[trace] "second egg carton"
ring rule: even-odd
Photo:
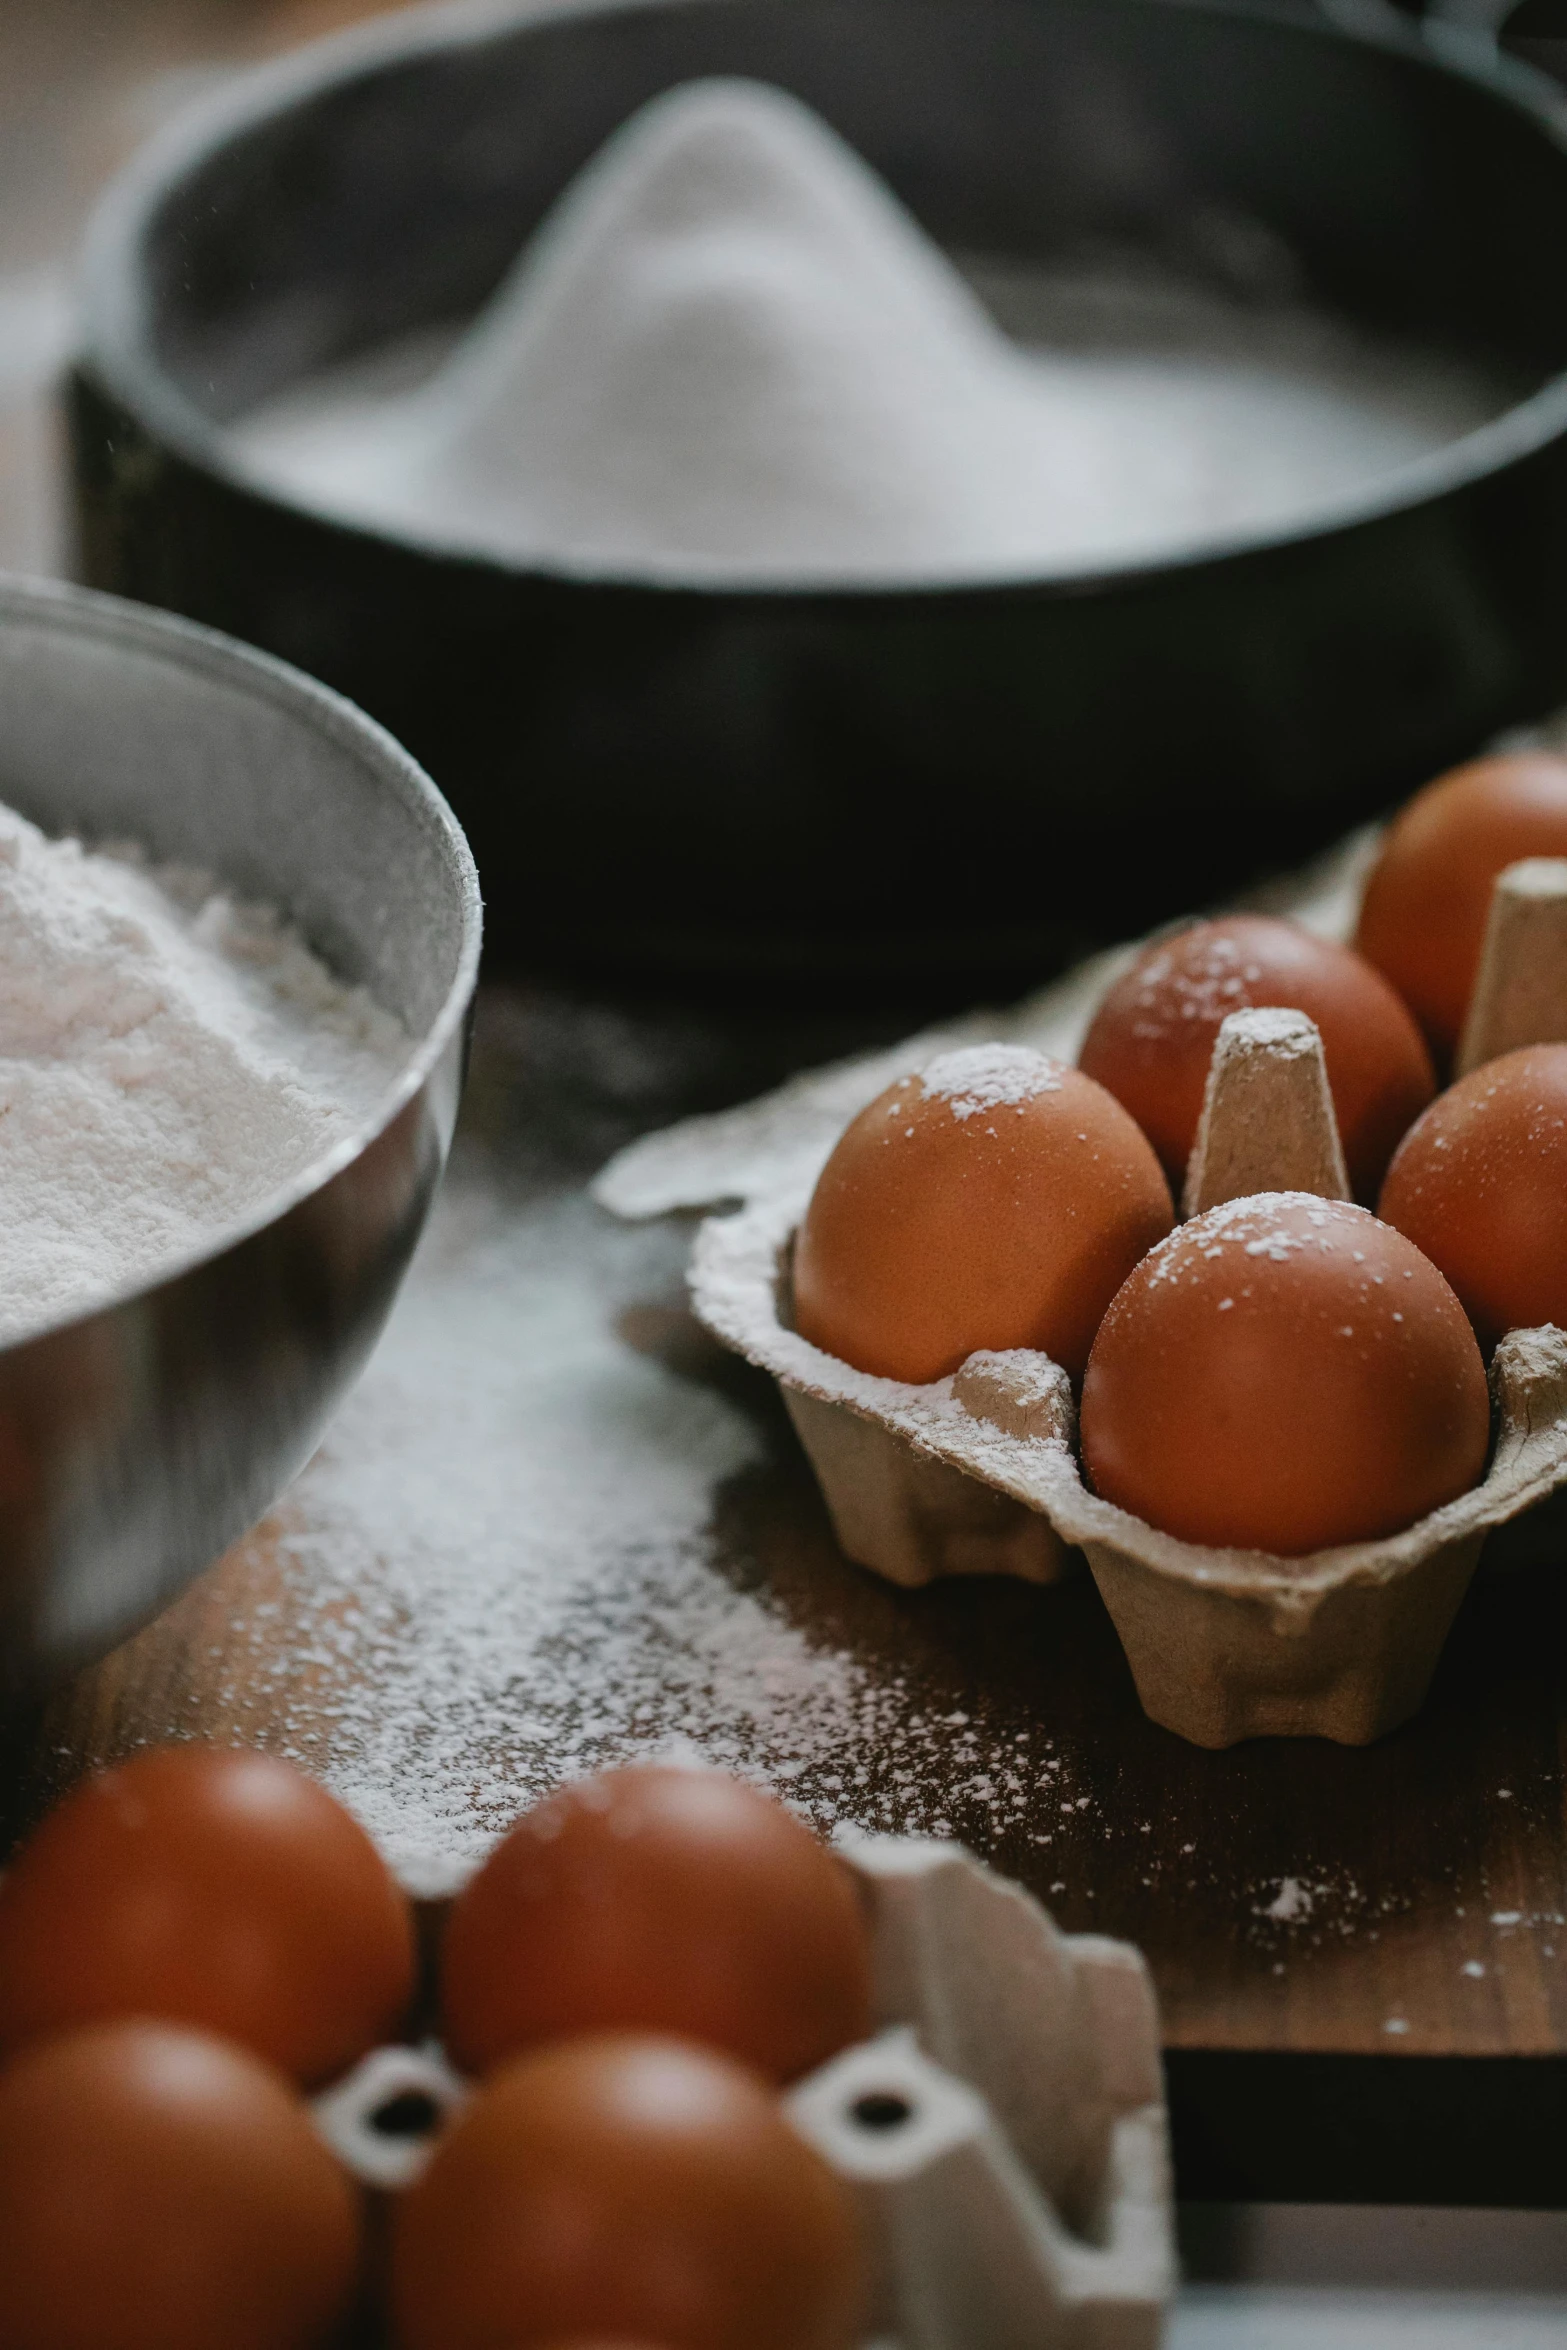
[[[849,2186],[861,2210],[871,2268],[870,2350],[1157,2350],[1176,2275],[1171,2177],[1155,1995],[1138,1951],[1100,1936],[1064,1936],[1038,1902],[950,1842],[862,1836],[841,1846],[868,1906],[874,1958],[875,2036],[834,2059],[786,2094],[793,2124]],[[411,2186],[470,2090],[435,2047],[380,2049],[316,2102],[317,2126],[352,2173],[371,2190],[391,2196]]]

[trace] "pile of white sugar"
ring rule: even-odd
[[[234,428],[237,455],[264,483],[343,517],[460,549],[575,571],[763,582],[881,581],[1049,573],[1134,562],[1326,518],[1361,491],[1483,423],[1508,403],[1500,386],[1437,354],[1376,342],[1297,303],[1254,305],[1183,285],[989,275],[988,304],[851,149],[792,97],[755,83],[715,80],[666,93],[625,124],[559,201],[483,314],[456,343],[404,345],[279,397]]]
[[[207,878],[49,838],[11,809],[0,809],[0,1345],[106,1301],[214,1241],[355,1127],[385,1096],[408,1052],[405,1031],[362,991],[339,982],[273,911],[232,901]]]

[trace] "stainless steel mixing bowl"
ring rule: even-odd
[[[408,1028],[406,1063],[375,1116],[220,1238],[99,1310],[0,1350],[0,1677],[11,1686],[37,1682],[107,1648],[154,1613],[264,1512],[307,1458],[381,1329],[438,1183],[453,1133],[482,924],[477,878],[461,829],[424,773],[388,734],[330,691],[213,633],[81,591],[0,580],[0,797],[51,832],[140,841],[155,858],[202,867],[245,896],[282,906],[339,974],[365,984]]]

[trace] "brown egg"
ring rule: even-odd
[[[1079,1065],[1120,1100],[1151,1140],[1178,1192],[1197,1132],[1213,1045],[1223,1018],[1236,1010],[1280,1006],[1305,1012],[1319,1028],[1350,1179],[1357,1195],[1372,1200],[1397,1142],[1435,1092],[1435,1074],[1415,1022],[1387,982],[1351,950],[1319,939],[1294,923],[1259,916],[1237,915],[1199,924],[1152,945],[1108,992],[1085,1039]]]
[[[495,2074],[444,2136],[422,2178],[402,2199],[393,2218],[392,2301],[400,2350],[499,2350],[500,2345],[644,2341],[677,2350],[847,2350],[858,2339],[863,2277],[857,2220],[847,2189],[788,2124],[776,2097],[760,2077],[719,2053],[674,2039],[608,2034],[554,2043]]]
[[[716,1770],[631,1765],[565,1787],[524,1814],[461,1894],[451,1914],[442,1954],[442,2009],[448,2044],[458,2063],[479,2072],[534,2044],[576,2033],[623,2027],[671,2033],[714,2044],[781,2082],[813,2069],[872,2029],[872,1963],[869,1928],[850,1872],[801,1822],[763,1792]]]
[[[1438,1098],[1405,1139],[1387,1176],[1378,1213],[1424,1252],[1449,1281],[1487,1347],[1510,1330],[1552,1323],[1567,1330],[1567,1045],[1539,1045],[1513,1052],[1477,1069]]]
[[[797,1240],[794,1269],[795,1326],[812,1344],[862,1371],[913,1383],[930,1383],[956,1370],[977,1349],[1037,1348],[1078,1378],[1102,1314],[1128,1271],[1174,1220],[1169,1191],[1148,1142],[1115,1100],[1081,1074],[1025,1047],[991,1045],[949,1052],[891,1087],[849,1125],[821,1174]]]
[[[156,2015],[235,2039],[309,2083],[328,2080],[397,2029],[413,1992],[416,1951],[410,1907],[363,1827],[303,1770],[267,1754],[182,1744],[147,1750],[76,1785],[37,1829],[0,1882],[0,2047],[106,2016]]]
[[[360,2197],[317,2135],[306,2107],[283,2075],[237,2046],[165,2024],[132,2021],[94,2025],[26,2048],[0,2075],[0,2340],[7,2350],[318,2350],[337,2334],[354,2298],[361,2250]]]
[[[1082,1391],[1081,1431],[1084,1466],[1095,1491],[1154,1526],[1194,1543],[1290,1556],[1395,1533],[1476,1484],[1485,1468],[1491,1430],[1485,1369],[1463,1309],[1438,1271],[1411,1243],[1360,1207],[1297,1193],[1274,1193],[1228,1203],[1186,1223],[1140,1265],[1114,1301],[1096,1341]]]
[[[1458,768],[1421,791],[1394,821],[1366,885],[1355,946],[1401,993],[1445,1062],[1456,1049],[1475,982],[1494,881],[1507,866],[1526,857],[1567,857],[1567,759],[1538,751],[1489,758]]]

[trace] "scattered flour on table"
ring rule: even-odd
[[[384,1096],[408,1053],[405,1031],[361,990],[340,983],[274,911],[233,901],[210,878],[47,837],[14,811],[0,806],[0,1197],[5,1201],[5,1245],[0,1250],[0,1344],[147,1280],[224,1232],[356,1126]]]
[[[1261,1909],[1260,1914],[1270,1920],[1282,1923],[1295,1923],[1310,1917],[1314,1908],[1316,1895],[1299,1877],[1287,1876],[1281,1881],[1279,1890],[1273,1901]]]
[[[460,1165],[378,1353],[285,1506],[288,1653],[255,1694],[293,1752],[321,1773],[371,1830],[412,1890],[435,1893],[458,1883],[527,1802],[565,1780],[626,1759],[675,1753],[736,1770],[784,1795],[820,1825],[974,1836],[1022,1818],[1051,1742],[1013,1719],[998,1724],[909,1695],[900,1677],[823,1623],[813,1596],[808,1630],[722,1525],[725,1486],[763,1461],[768,1442],[752,1418],[718,1388],[678,1376],[617,1333],[617,1317],[655,1284],[677,1269],[684,1236],[617,1229],[579,1195],[509,1206]],[[271,1624],[258,1627],[259,1650],[275,1657]],[[242,1686],[219,1694],[243,1712]]]
[[[1441,354],[1377,342],[1291,299],[1244,299],[1142,270],[1051,272],[976,266],[971,284],[851,148],[795,98],[757,83],[713,80],[664,93],[625,124],[559,200],[481,316],[461,337],[408,341],[278,395],[232,428],[235,455],[267,483],[353,519],[474,551],[571,569],[767,581],[986,577],[1129,563],[1324,517],[1360,491],[1481,425],[1510,403],[1502,385]]]
[[[781,1727],[790,1754],[853,1716],[854,1678],[705,1568],[700,1540],[716,1483],[757,1456],[756,1436],[739,1410],[628,1349],[613,1331],[618,1250],[572,1202],[492,1226],[476,1201],[481,1230],[454,1233],[450,1192],[443,1225],[403,1297],[385,1341],[293,1497],[309,1528],[288,1538],[310,1635],[301,1661],[349,1668],[333,1701],[324,1768],[412,1886],[436,1891],[473,1862],[514,1815],[536,1770],[551,1783],[592,1765],[606,1743],[694,1739],[716,1759],[734,1759],[743,1729]]]

